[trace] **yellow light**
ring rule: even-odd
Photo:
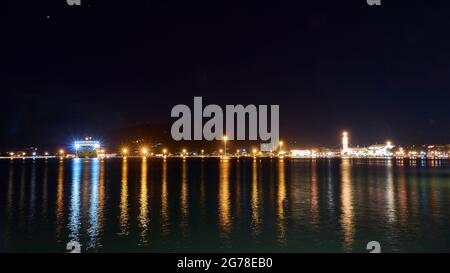
[[[257,150],[255,149],[253,149],[253,153],[256,154],[257,152]]]
[[[166,154],[167,153],[167,149],[163,149],[163,154]]]
[[[146,148],[142,148],[141,152],[143,155],[147,155],[148,153],[148,149]]]
[[[239,148],[236,152],[236,153],[240,153],[240,152]]]
[[[47,152],[45,152],[45,156],[48,156],[50,154]]]
[[[14,153],[12,152],[11,151],[10,156],[14,156]]]
[[[203,148],[201,151],[202,155],[204,152]]]
[[[282,146],[283,145],[283,141],[279,141],[279,146]]]
[[[186,149],[183,149],[182,152],[183,153],[185,154],[187,151]]]
[[[124,148],[123,147],[122,152],[124,155],[128,154],[128,149],[127,148]]]
[[[24,156],[27,154],[24,152],[21,154]]]
[[[221,153],[223,153],[223,150],[221,149],[218,151]]]
[[[225,136],[223,136],[223,140],[226,141],[228,140],[228,138],[225,134]]]
[[[105,152],[105,150],[103,149],[101,149],[101,153],[104,154]]]
[[[64,150],[62,149],[60,149],[59,152],[59,154],[64,154]]]

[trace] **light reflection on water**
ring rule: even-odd
[[[350,249],[353,242],[354,225],[353,220],[354,216],[353,199],[353,193],[351,177],[351,167],[349,159],[343,159],[341,163],[341,206],[342,210],[341,219],[341,225],[342,225],[345,247],[348,251]]]
[[[162,175],[162,179],[161,200],[161,227],[163,235],[167,235],[169,232],[169,214],[168,193],[168,185],[167,160],[165,159],[163,160]]]
[[[374,240],[381,242],[383,251],[450,251],[450,167],[448,161],[398,160],[318,160],[266,159],[158,159],[126,158],[122,159],[27,160],[0,161],[0,221],[2,225],[0,251],[48,251],[65,252],[65,244],[71,240],[80,241],[83,251],[251,251],[335,252],[350,251],[365,252],[365,243]]]
[[[261,222],[260,209],[261,204],[260,203],[260,199],[258,185],[258,170],[257,159],[253,159],[252,164],[252,191],[251,195],[252,201],[251,205],[252,215],[252,228],[254,235],[254,236],[258,236],[260,233],[260,226]]]
[[[70,231],[69,238],[70,239],[75,241],[79,241],[79,234],[81,225],[80,216],[80,186],[81,180],[80,182],[81,172],[81,159],[74,159],[72,162],[72,175],[70,199],[69,226],[68,226]]]
[[[180,205],[181,213],[181,223],[180,223],[183,236],[186,236],[187,229],[188,223],[189,205],[188,200],[188,191],[187,170],[187,164],[186,159],[183,159],[182,164],[182,168],[181,189],[181,193],[180,197],[181,199],[181,207]]]
[[[280,159],[278,163],[278,183],[277,206],[277,210],[278,232],[278,239],[281,244],[286,244],[286,229],[285,224],[286,226],[285,211],[286,196],[285,177],[285,170],[284,159]]]
[[[128,235],[129,233],[129,225],[128,221],[129,219],[128,190],[128,163],[127,158],[124,158],[122,162],[122,167],[121,171],[122,173],[121,178],[121,182],[120,205],[120,235]]]
[[[228,159],[220,160],[220,176],[218,196],[219,208],[219,219],[220,235],[225,241],[229,236],[231,229],[232,221],[230,211],[230,187],[229,182],[230,163]]]
[[[140,205],[139,214],[139,225],[141,230],[140,235],[140,240],[143,245],[148,245],[148,239],[147,232],[149,228],[149,217],[148,202],[147,169],[147,159],[143,157],[141,165],[141,177],[140,186],[141,184],[140,193],[140,197],[139,201]]]
[[[57,188],[56,197],[56,237],[59,242],[61,239],[61,235],[63,222],[64,212],[64,161],[60,160],[58,164]]]

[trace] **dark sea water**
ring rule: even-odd
[[[367,252],[366,246],[369,241],[379,241],[382,252],[450,252],[450,167],[448,161],[347,160],[245,159],[150,159],[131,158],[127,159],[78,159],[61,161],[57,159],[0,160],[0,252],[67,252],[66,245],[71,240],[79,241],[82,252]]]

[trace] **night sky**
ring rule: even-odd
[[[40,6],[10,6],[0,14],[0,90],[2,106],[0,112],[0,150],[35,145],[61,145],[75,138],[90,135],[107,139],[113,131],[153,124],[165,125],[169,132],[171,124],[170,111],[175,104],[193,105],[193,96],[203,96],[204,104],[280,104],[281,139],[297,142],[299,146],[337,146],[342,129],[350,130],[353,144],[365,145],[390,139],[399,144],[421,143],[450,143],[450,1],[416,1],[382,0],[382,7],[368,6],[365,0],[333,1],[295,1],[297,5],[259,1],[252,3],[199,1],[189,4],[173,1],[139,1],[133,7],[125,1],[82,1],[83,7],[73,8],[64,5],[36,4]]]

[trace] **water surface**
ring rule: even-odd
[[[369,241],[380,241],[383,252],[450,252],[450,167],[448,161],[346,160],[244,159],[151,159],[130,158],[126,159],[22,160],[0,160],[0,252],[66,252],[66,244],[73,239],[80,242],[82,252],[347,252],[367,252],[366,245]]]

